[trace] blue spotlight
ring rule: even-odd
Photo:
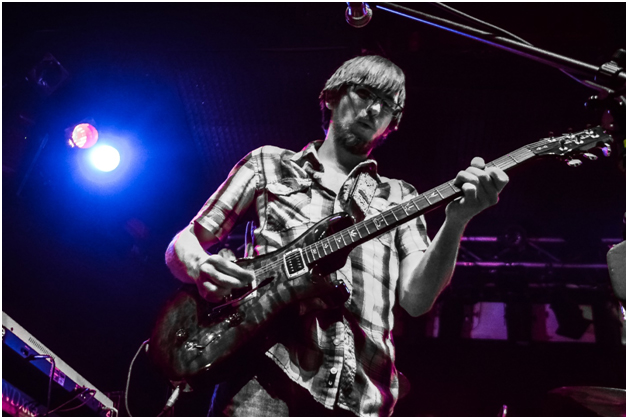
[[[112,171],[117,168],[120,162],[120,153],[114,147],[107,145],[101,145],[94,148],[91,152],[89,156],[91,164],[99,170],[104,172],[108,172]]]

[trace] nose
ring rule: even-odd
[[[368,108],[368,112],[373,114],[375,115],[379,115],[382,109],[382,105],[380,101],[374,101]]]

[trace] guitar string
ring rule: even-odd
[[[536,142],[529,144],[486,164],[486,166],[496,166],[502,169],[506,170],[515,166],[537,155],[537,154],[530,150],[550,142],[557,142],[564,138],[570,134],[558,137],[542,139]],[[335,252],[329,243],[335,241],[337,244],[341,238],[345,245],[339,247],[336,251],[343,247],[347,246],[345,238],[349,238],[352,243],[354,242],[350,234],[344,232],[352,228],[357,230],[363,226],[368,233],[369,229],[365,227],[367,222],[373,222],[374,217],[372,217],[331,235],[303,248],[303,252],[312,252],[315,246],[326,240],[333,252]],[[284,264],[283,259],[279,259],[253,271],[256,277],[264,277],[267,273],[274,272]],[[423,199],[430,203],[425,196],[434,192],[443,192],[448,189],[454,189],[456,194],[460,188],[454,186],[449,181],[430,190],[414,198],[407,202]],[[381,217],[386,217],[392,214],[396,218],[393,211],[401,206],[401,204],[380,214]],[[380,230],[375,224],[375,229]]]

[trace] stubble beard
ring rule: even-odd
[[[342,146],[346,150],[354,155],[363,156],[369,155],[371,151],[375,149],[384,143],[386,138],[386,134],[381,135],[373,140],[359,135],[352,131],[349,126],[342,125],[337,128],[337,138],[338,144]]]

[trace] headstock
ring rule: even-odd
[[[595,148],[601,148],[604,156],[610,156],[610,145],[613,140],[611,135],[604,132],[603,128],[599,126],[598,127],[590,128],[577,133],[562,134],[561,136],[545,138],[526,147],[537,156],[549,156],[562,157],[566,158],[568,165],[572,167],[578,167],[582,162],[573,157],[582,156],[591,160],[596,160],[597,156],[589,151]]]

